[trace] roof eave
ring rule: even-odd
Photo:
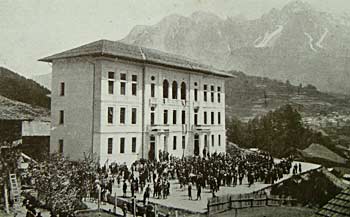
[[[73,58],[92,55],[92,56],[96,55],[105,56],[111,56],[116,57],[121,59],[132,60],[139,62],[143,62],[151,64],[159,65],[174,68],[180,69],[193,71],[196,72],[201,72],[206,74],[210,74],[216,76],[228,78],[236,78],[236,76],[232,74],[232,75],[226,72],[216,72],[209,70],[202,69],[198,69],[190,67],[179,66],[170,64],[162,63],[155,61],[144,59],[146,60],[141,60],[137,58],[127,57],[110,54],[107,53],[109,52],[103,52],[99,53],[78,55],[58,57],[51,56],[39,59],[38,61],[52,63],[54,59],[55,60],[60,59]]]

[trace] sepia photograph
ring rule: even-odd
[[[350,0],[0,0],[0,217],[261,217],[350,217]]]

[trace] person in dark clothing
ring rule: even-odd
[[[131,186],[131,197],[134,197],[135,191],[135,181],[132,181],[130,188]]]
[[[189,200],[192,200],[192,185],[191,181],[188,185],[188,192]]]
[[[145,190],[143,197],[143,204],[146,205],[146,200],[148,199],[149,201],[150,193],[150,188],[149,183]]]
[[[199,183],[197,186],[197,200],[200,200],[201,198],[201,186]]]
[[[123,186],[123,197],[126,197],[127,187],[126,181],[124,179]]]

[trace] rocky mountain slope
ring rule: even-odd
[[[348,51],[350,44],[350,16],[346,15],[339,17],[323,12],[316,11],[309,5],[300,1],[296,1],[288,4],[281,9],[273,9],[268,13],[255,20],[249,20],[239,17],[231,17],[223,19],[213,14],[204,12],[196,12],[188,17],[173,15],[166,17],[153,26],[135,26],[123,42],[144,46],[191,57],[225,70],[240,70],[250,75],[265,76],[282,80],[288,80],[295,84],[303,83],[316,85],[320,90],[344,93],[350,92],[350,71],[348,63],[350,55]]]

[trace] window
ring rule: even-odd
[[[182,82],[181,85],[181,98],[182,100],[186,100],[186,86],[185,82]]]
[[[194,116],[194,125],[198,126],[196,125],[198,125],[198,113],[199,112],[195,111]]]
[[[132,75],[132,95],[135,96],[137,95],[137,75]]]
[[[214,102],[214,87],[212,84],[211,89],[211,102]]]
[[[150,120],[151,118],[150,122],[151,120],[151,125],[154,125],[155,123],[155,108],[153,107],[151,107],[151,115]]]
[[[186,136],[182,136],[182,149],[185,149],[186,140]]]
[[[122,107],[121,109],[120,107],[120,124],[125,124],[125,116],[126,108]]]
[[[207,124],[207,112],[204,112],[203,116],[204,114],[204,124]]]
[[[218,90],[217,96],[217,100],[219,104],[221,101],[221,87],[217,87],[217,92]]]
[[[121,73],[120,76],[120,94],[122,95],[126,95],[126,75],[125,73]]]
[[[204,143],[205,147],[208,147],[208,136],[206,135],[204,135]]]
[[[185,124],[186,122],[186,113],[184,109],[182,112],[182,124]]]
[[[176,150],[177,142],[177,138],[175,135],[173,138],[173,150]]]
[[[109,80],[108,83],[108,92],[109,94],[113,94],[114,92],[114,81]]]
[[[135,153],[136,151],[136,144],[137,140],[136,137],[132,137],[132,153]]]
[[[173,110],[173,124],[176,124],[177,122],[177,114],[176,110]]]
[[[197,101],[198,101],[198,89],[194,89],[194,100]]]
[[[167,80],[164,80],[163,83],[163,98],[168,98],[169,86],[169,84]]]
[[[132,114],[131,121],[132,119],[131,124],[136,124],[137,120],[137,109],[136,108],[132,108]]]
[[[113,94],[114,92],[114,85],[115,73],[113,72],[108,72],[108,92],[109,94]]]
[[[64,96],[65,94],[65,84],[66,83],[62,82],[60,84],[60,96]]]
[[[108,79],[115,79],[115,73],[113,72],[108,72]]]
[[[112,154],[113,142],[113,138],[108,138],[108,147],[107,152],[108,154]]]
[[[214,138],[214,135],[212,135],[211,137],[212,143],[213,148],[215,144]]]
[[[221,114],[222,113],[218,112],[218,123],[220,126],[221,122]]]
[[[155,83],[151,83],[151,97],[155,97]]]
[[[218,135],[218,146],[221,146],[221,135]]]
[[[211,124],[214,125],[214,112],[211,112]]]
[[[107,118],[108,124],[113,124],[113,115],[114,111],[113,107],[108,107],[108,117]]]
[[[177,83],[176,81],[175,81],[173,81],[172,86],[172,99],[177,99],[177,90],[178,92],[177,88],[178,90]]]
[[[62,110],[60,110],[59,115],[59,124],[64,124],[64,111]]]
[[[168,110],[164,110],[164,115],[163,113],[164,116],[163,117],[165,126],[167,123],[168,125]]]
[[[203,90],[204,100],[206,103],[207,99],[207,85],[204,85],[203,88],[204,92]]]
[[[59,139],[58,144],[58,153],[62,154],[63,153],[63,149],[64,143],[63,139]]]
[[[121,138],[120,139],[120,153],[125,153],[125,138],[123,137]]]

